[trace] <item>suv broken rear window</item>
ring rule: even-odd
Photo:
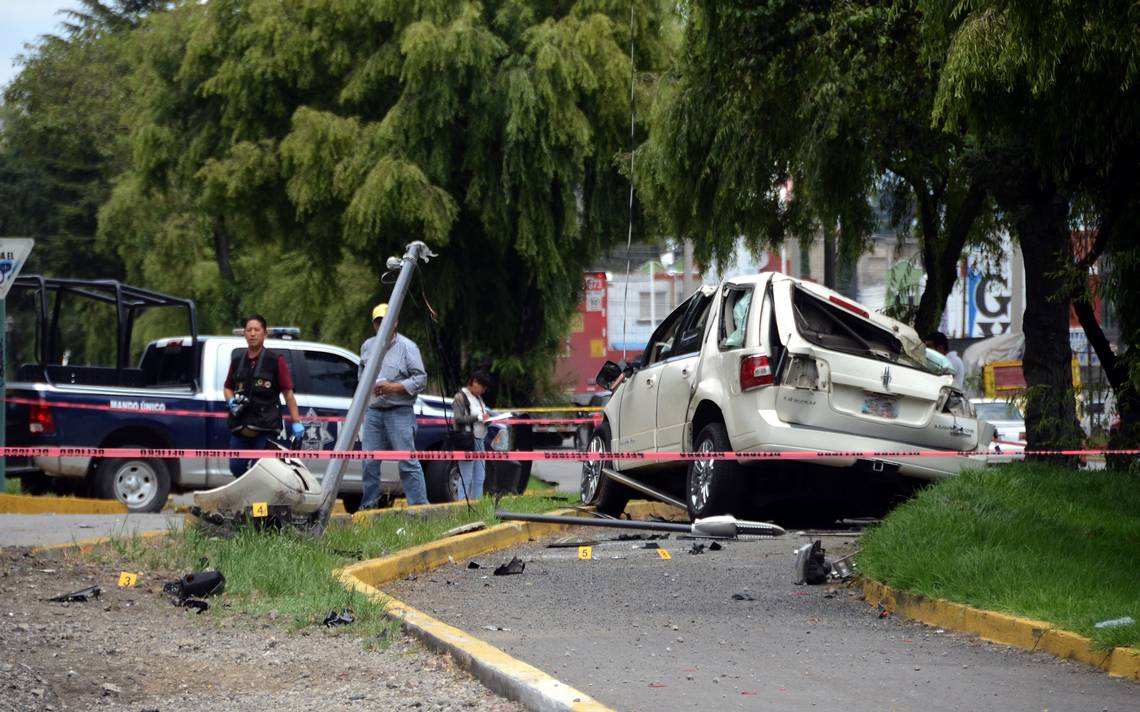
[[[793,291],[793,303],[797,328],[804,338],[815,345],[834,350],[863,355],[880,360],[922,370],[927,370],[923,365],[916,362],[906,354],[900,340],[890,332],[847,311],[822,300],[802,289],[796,287]]]

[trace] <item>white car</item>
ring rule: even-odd
[[[994,428],[977,420],[971,403],[946,375],[932,372],[924,344],[910,326],[875,313],[824,287],[774,272],[734,278],[697,291],[658,325],[638,363],[623,369],[612,362],[603,367],[597,382],[615,388],[600,425],[591,436],[588,449],[595,452],[757,452],[756,460],[591,460],[582,465],[581,499],[610,514],[622,511],[632,491],[603,474],[605,468],[657,488],[681,490],[692,517],[744,512],[750,506],[813,491],[854,498],[880,487],[900,490],[955,475],[972,461],[957,453],[988,447]],[[835,457],[780,459],[770,455],[783,452],[838,453]],[[946,456],[903,457],[889,453],[946,450]]]
[[[1022,459],[1022,455],[1026,446],[1026,427],[1023,414],[1017,402],[1007,399],[978,398],[972,400],[978,419],[986,422],[993,426],[996,432],[990,447],[990,454],[985,460],[987,464],[1002,464]]]

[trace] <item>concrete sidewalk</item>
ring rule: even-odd
[[[0,514],[0,546],[40,546],[63,545],[103,537],[128,537],[149,532],[165,531],[171,528],[182,528],[183,515],[171,512],[151,514]]]

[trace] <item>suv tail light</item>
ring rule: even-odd
[[[760,354],[742,358],[740,365],[740,380],[741,390],[745,391],[764,386],[772,385],[774,381],[773,376],[767,355]]]
[[[50,407],[42,403],[37,403],[30,406],[29,417],[29,432],[35,434],[51,434],[55,433],[55,427],[54,418]]]

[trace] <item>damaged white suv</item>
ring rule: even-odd
[[[621,512],[633,491],[602,473],[605,468],[655,488],[682,492],[692,517],[732,513],[825,492],[843,508],[866,495],[906,494],[916,485],[954,475],[971,460],[957,453],[988,447],[993,427],[976,419],[970,400],[927,360],[925,346],[911,327],[868,310],[826,288],[774,272],[734,278],[697,291],[658,325],[639,361],[625,369],[609,361],[597,381],[614,389],[601,425],[591,434],[590,452],[833,452],[849,454],[795,460],[760,456],[755,460],[594,460],[583,463],[581,499],[608,513]],[[946,456],[899,457],[848,453],[931,451],[946,450]]]

